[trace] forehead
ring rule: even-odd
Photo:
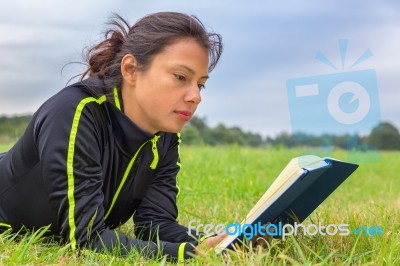
[[[155,64],[168,64],[183,65],[190,68],[195,70],[197,69],[199,70],[203,68],[208,69],[208,52],[206,48],[201,45],[193,39],[189,38],[179,39],[164,48],[163,51],[156,55],[153,60]]]

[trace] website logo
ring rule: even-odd
[[[332,224],[324,225],[320,223],[316,224],[311,223],[306,225],[296,222],[293,224],[284,224],[280,222],[276,224],[272,224],[272,223],[265,225],[259,222],[254,224],[242,224],[237,222],[226,225],[222,224],[216,224],[218,225],[197,223],[197,220],[191,220],[188,225],[188,232],[190,235],[193,231],[197,236],[201,232],[207,235],[222,234],[226,233],[227,235],[234,236],[243,236],[243,238],[249,241],[255,236],[268,236],[284,240],[289,236],[296,236],[301,234],[305,236],[314,236],[318,234],[324,236],[334,236],[332,235],[348,236],[351,234],[358,236],[383,236],[383,228],[379,226],[361,226],[357,228],[349,229],[351,228],[349,224]]]
[[[339,40],[339,48],[341,60],[341,67],[336,65],[321,52],[317,52],[316,59],[335,70],[336,73],[329,74],[288,79],[286,84],[291,122],[292,132],[299,132],[317,135],[325,134],[346,135],[357,134],[362,135],[369,134],[373,128],[379,124],[380,120],[380,114],[379,99],[376,72],[372,69],[354,71],[353,68],[357,66],[372,56],[372,53],[370,49],[365,50],[356,61],[348,65],[346,61],[346,57],[348,42],[346,38]],[[347,140],[349,149],[356,148],[364,149],[367,147],[356,147],[361,144],[354,143],[354,139],[350,138]],[[325,143],[320,145],[329,148],[330,143]]]

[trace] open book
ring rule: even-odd
[[[341,161],[331,158],[322,158],[312,155],[305,155],[292,159],[289,163],[283,170],[269,188],[246,216],[241,225],[249,225],[273,223],[294,224],[294,222],[301,222],[311,214],[341,183],[357,169],[358,165]],[[226,249],[232,249],[236,243],[240,245],[244,239],[244,234],[237,234],[227,235],[224,240],[220,242],[216,248],[217,254]]]

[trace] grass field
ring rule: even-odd
[[[264,250],[258,249],[246,252],[229,253],[224,257],[217,256],[210,252],[188,261],[187,264],[200,265],[384,265],[400,265],[400,178],[400,152],[386,152],[371,155],[359,154],[355,156],[342,151],[335,151],[328,156],[346,160],[357,160],[361,163],[359,169],[334,192],[303,224],[349,224],[350,229],[362,226],[380,226],[383,230],[383,236],[354,235],[344,236],[300,235],[283,240],[273,240],[270,247]],[[178,203],[180,211],[179,222],[187,226],[190,220],[195,219],[197,223],[226,224],[241,220],[276,177],[291,158],[308,152],[304,150],[272,149],[257,149],[234,147],[182,147],[182,168],[178,180],[181,190]],[[86,252],[79,255],[72,252],[67,248],[41,240],[40,231],[33,234],[27,235],[15,241],[16,236],[6,233],[0,236],[0,265],[28,265],[130,265],[135,264],[146,265],[151,264],[157,265],[168,264],[164,261],[149,261],[133,253],[124,259],[110,255],[100,255],[90,252]],[[132,234],[132,223],[122,226],[122,231]],[[312,151],[318,155],[325,155],[321,152]],[[10,147],[0,146],[0,151]]]

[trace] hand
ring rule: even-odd
[[[270,227],[269,228],[269,235],[266,231],[266,228],[270,223],[265,224],[262,226],[265,226],[264,230],[262,232],[266,235],[256,235],[250,240],[252,247],[257,248],[255,247],[267,248],[268,246],[268,244],[270,244],[273,238],[273,237],[270,235],[274,233],[274,228]]]
[[[214,236],[207,238],[202,242],[195,248],[195,254],[198,255],[199,251],[207,251],[217,246],[227,235],[226,233],[223,234]]]

